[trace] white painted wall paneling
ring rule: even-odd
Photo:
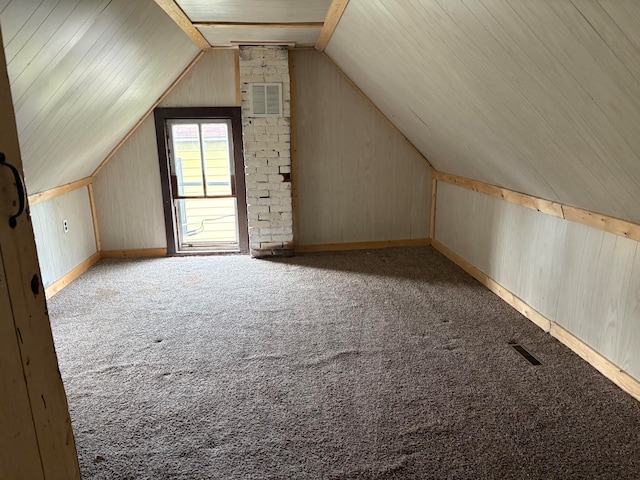
[[[31,215],[41,271],[43,285],[47,287],[65,275],[97,251],[88,191],[87,186],[48,201],[37,204],[31,207]],[[67,234],[63,232],[63,219],[68,220],[69,230]]]
[[[237,52],[233,50],[212,50],[206,52],[181,81],[177,84],[166,98],[160,103],[159,107],[230,106],[236,105],[236,87],[235,56]]]
[[[634,0],[576,1],[480,0],[409,0],[402,2],[351,0],[326,50],[337,63],[425,155],[437,169],[640,223],[640,137],[634,127],[640,120],[640,53],[637,22],[640,18],[640,4]]]
[[[102,250],[117,250],[159,248],[166,248],[166,239],[154,119],[152,115],[145,121],[97,175],[93,184]],[[161,103],[161,107],[204,106],[235,106],[236,97],[235,53],[229,50],[212,50],[207,52]]]
[[[635,378],[640,379],[640,307],[640,252],[638,242],[535,211],[469,190],[438,181],[437,192],[436,239],[474,265],[548,318],[556,322]]]
[[[291,22],[324,22],[331,0],[271,0],[267,3],[263,0],[207,0],[178,0],[176,1],[192,22],[268,23]]]
[[[313,50],[294,51],[296,95],[296,124],[298,140],[298,177],[299,219],[297,244],[302,245],[428,238],[431,194],[431,180],[429,166],[323,55]]]
[[[199,27],[199,30],[211,45],[218,46],[232,45],[234,43],[257,44],[267,44],[276,42],[289,43],[294,43],[298,46],[311,46],[315,44],[321,29],[319,28],[254,28],[241,27],[237,28],[223,27]]]
[[[153,116],[149,116],[95,178],[93,184],[97,218],[102,250],[116,250],[154,248],[166,248],[163,206],[154,121]]]
[[[49,2],[26,2],[14,0],[1,13],[0,22],[11,30],[5,44],[11,55],[9,70],[28,191],[34,193],[89,176],[110,151],[194,57],[199,50],[154,2],[106,1],[100,0]]]

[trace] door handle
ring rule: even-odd
[[[9,220],[9,224],[11,228],[15,228],[17,225],[17,218],[24,212],[26,200],[25,195],[25,190],[23,182],[20,174],[18,170],[12,165],[6,162],[6,158],[4,153],[0,152],[0,164],[7,166],[13,173],[19,197],[19,206],[18,211],[15,215],[11,216]]]

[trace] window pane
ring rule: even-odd
[[[173,156],[175,160],[175,175],[177,176],[178,196],[204,196],[203,177],[201,155],[199,126],[196,124],[172,124]]]
[[[184,199],[176,201],[178,222],[180,226],[179,236],[180,244],[180,249],[201,246],[209,244],[233,244],[238,242],[236,218],[236,204],[234,198],[213,199]]]
[[[227,123],[224,123],[210,123],[202,124],[202,133],[204,141],[205,162],[206,168],[207,195],[215,196],[232,195],[230,172],[230,164],[229,131]]]

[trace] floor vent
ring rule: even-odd
[[[537,359],[523,347],[521,345],[513,343],[509,343],[511,347],[515,350],[527,360],[527,361],[533,365],[541,365],[541,362]]]

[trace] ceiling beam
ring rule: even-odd
[[[211,50],[211,46],[202,34],[196,28],[188,17],[175,1],[176,0],[155,0],[155,3],[163,9],[169,16],[191,39],[202,51]]]
[[[238,49],[241,46],[286,46],[290,49],[294,49],[296,45],[296,41],[232,41],[231,45]]]
[[[92,182],[92,177],[87,177],[58,187],[52,188],[44,191],[29,195],[28,198],[29,206],[33,206],[39,203],[47,201],[59,196],[69,193],[75,190],[88,185]]]
[[[349,0],[333,0],[328,10],[323,27],[316,42],[315,47],[319,51],[323,52],[335,30],[348,4]]]
[[[204,27],[209,28],[213,27],[214,28],[322,28],[325,24],[322,22],[305,22],[283,23],[255,23],[245,22],[241,23],[229,22],[194,22],[193,26],[197,28]]]

